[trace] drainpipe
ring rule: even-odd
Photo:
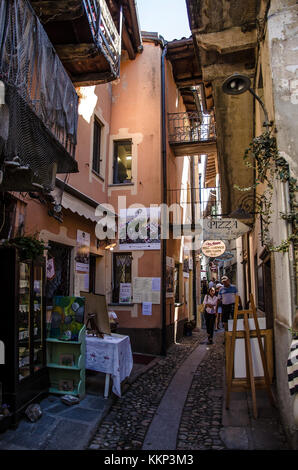
[[[191,181],[191,205],[192,225],[192,230],[194,233],[195,227],[195,172],[195,157],[193,156],[189,158],[191,158],[191,169],[190,173]],[[195,250],[192,250],[193,268],[193,313],[195,321],[196,323],[197,319],[197,296],[196,273],[196,254]],[[195,237],[194,236],[193,242],[195,241]]]
[[[162,203],[167,205],[167,144],[166,137],[167,139],[166,128],[166,103],[165,96],[166,92],[165,87],[165,58],[167,51],[167,42],[163,41],[161,43],[162,50],[161,61],[161,117],[162,159],[162,183],[163,187],[162,196]],[[166,257],[167,243],[166,239],[162,239],[162,286],[161,290],[162,298],[161,300],[162,304],[162,334],[161,355],[166,356],[166,310],[167,306],[166,301]]]

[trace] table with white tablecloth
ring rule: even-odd
[[[113,386],[112,390],[117,396],[121,397],[121,382],[130,375],[133,365],[133,358],[131,348],[130,339],[128,336],[116,334],[106,335],[105,333],[104,338],[86,335],[86,369],[102,372],[106,374],[105,397],[108,395],[109,377],[112,376],[113,382]]]

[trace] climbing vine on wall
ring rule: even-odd
[[[256,212],[262,216],[262,240],[270,251],[287,252],[292,242],[294,246],[294,249],[298,250],[298,214],[297,209],[298,205],[296,195],[298,188],[297,180],[290,176],[290,171],[288,162],[281,156],[278,150],[276,139],[269,131],[265,131],[259,136],[254,139],[245,151],[243,158],[246,165],[251,168],[254,168],[256,176],[254,184],[247,188],[242,188],[236,185],[233,186],[240,191],[247,191],[255,188],[259,183],[266,183],[266,190],[256,198]],[[284,183],[288,183],[290,212],[284,213],[279,213],[281,218],[292,224],[292,233],[287,239],[282,241],[278,246],[273,246],[270,237],[270,227],[272,215],[272,200],[274,185],[274,179],[278,180]]]

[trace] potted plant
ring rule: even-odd
[[[11,246],[15,247],[19,249],[20,256],[22,260],[26,260],[30,259],[35,260],[41,258],[46,247],[43,240],[38,240],[36,236],[27,235],[29,236],[22,236],[7,240],[3,244],[3,246]]]

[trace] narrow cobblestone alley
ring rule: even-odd
[[[176,450],[224,450],[228,449],[251,450],[256,449],[271,450],[284,450],[288,449],[279,421],[277,411],[265,406],[266,413],[260,413],[259,420],[252,420],[248,404],[250,398],[245,393],[245,405],[240,413],[237,409],[238,417],[232,422],[226,419],[226,429],[224,425],[224,359],[223,330],[216,332],[214,345],[206,345],[206,330],[194,331],[192,336],[183,338],[180,343],[173,345],[168,352],[167,357],[161,359],[149,370],[138,377],[121,399],[116,398],[107,415],[102,421],[89,444],[88,449],[97,450],[141,450],[152,421],[165,394],[174,376],[193,351],[198,347],[205,349],[206,353],[194,373],[192,383],[183,407],[183,411],[179,420],[180,424],[177,434]],[[257,444],[253,437],[254,431],[259,439]],[[237,406],[238,394],[234,394]],[[244,412],[246,418],[241,417]],[[262,437],[260,429],[264,431]],[[233,398],[230,406],[233,407]],[[177,389],[177,402],[179,397]]]

